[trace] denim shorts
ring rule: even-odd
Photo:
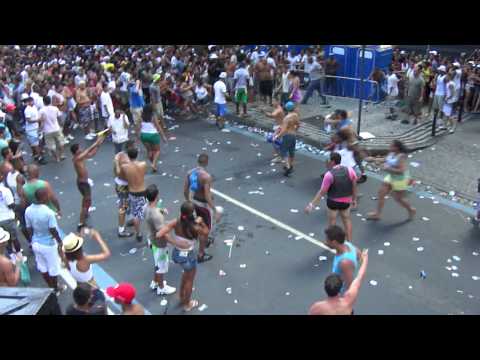
[[[295,154],[296,142],[296,138],[294,135],[290,134],[284,134],[282,138],[282,143],[280,147],[280,152],[282,157],[285,158],[288,156],[292,158],[293,158]]]
[[[31,131],[33,132],[26,132],[26,135],[28,143],[31,146],[39,146],[39,140],[38,133],[35,131]]]
[[[172,254],[172,258],[173,262],[180,265],[184,271],[190,271],[196,268],[197,264],[197,257],[196,252],[195,250],[187,251],[181,251],[176,248],[174,248]]]

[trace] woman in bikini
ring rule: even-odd
[[[194,206],[192,202],[187,201],[182,204],[181,209],[180,218],[176,219],[165,225],[158,231],[156,237],[159,238],[165,237],[166,240],[174,245],[172,256],[173,261],[181,266],[184,271],[182,275],[179,294],[181,304],[187,313],[199,305],[198,301],[191,298],[197,263],[197,256],[195,248],[194,250],[195,241],[200,236],[208,236],[209,230],[207,226],[203,221],[201,217],[195,217]],[[173,237],[169,235],[173,229],[175,236]]]

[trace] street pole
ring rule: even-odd
[[[362,45],[361,54],[360,76],[360,92],[359,107],[358,116],[357,133],[360,137],[361,122],[362,108],[363,104],[364,76],[364,71],[365,45]]]

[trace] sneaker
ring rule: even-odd
[[[158,282],[157,284],[156,282],[152,280],[150,284],[150,288],[152,291],[157,290],[158,286]]]
[[[164,282],[164,287],[162,288],[159,287],[156,289],[158,297],[159,296],[166,295],[170,295],[176,292],[176,288],[174,287],[172,287],[166,284],[166,282]]]
[[[134,234],[131,232],[129,232],[125,230],[122,232],[118,232],[118,236],[119,238],[123,238],[132,237]]]

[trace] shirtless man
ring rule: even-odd
[[[141,231],[141,223],[144,218],[144,208],[147,203],[146,197],[145,175],[147,168],[147,162],[137,160],[138,152],[137,148],[130,148],[127,152],[130,161],[123,164],[120,167],[128,184],[128,189],[129,193],[128,198],[130,208],[130,212],[133,216],[133,220],[137,242],[142,242],[143,238]]]
[[[363,250],[361,257],[361,265],[356,278],[354,279],[349,288],[342,296],[340,293],[343,286],[342,278],[337,274],[332,274],[327,277],[325,281],[324,287],[328,297],[326,300],[317,302],[312,305],[309,311],[309,315],[354,315],[353,306],[357,299],[361,284],[365,276],[368,263],[368,250]]]
[[[73,157],[72,159],[77,176],[77,186],[79,191],[82,196],[82,201],[80,215],[80,222],[78,226],[79,232],[82,227],[86,226],[86,222],[88,215],[88,211],[92,203],[91,194],[91,187],[87,169],[84,161],[91,158],[97,153],[99,147],[106,138],[103,136],[99,136],[97,140],[89,147],[85,150],[82,150],[78,144],[74,144],[70,147]]]
[[[268,64],[266,59],[261,59],[255,66],[255,71],[259,80],[259,88],[261,96],[265,104],[268,96],[270,106],[272,106],[273,85],[273,81],[272,68],[270,64]]]
[[[264,110],[263,111],[266,116],[270,118],[273,118],[275,122],[273,126],[274,136],[280,132],[283,121],[285,117],[285,113],[280,101],[274,100],[274,110],[270,113]],[[274,163],[281,162],[282,158],[280,154],[280,144],[277,140],[277,142],[272,142],[274,150],[274,157],[272,161]]]
[[[295,104],[290,101],[285,104],[285,110],[288,112],[284,119],[279,132],[274,136],[273,141],[281,139],[282,143],[280,147],[280,156],[285,160],[284,175],[289,176],[293,171],[293,163],[295,154],[296,140],[296,133],[300,126],[300,122],[298,112],[295,111]]]
[[[117,194],[118,200],[119,211],[118,224],[118,237],[122,238],[125,237],[130,237],[134,234],[125,229],[125,225],[126,215],[128,208],[128,197],[129,193],[128,188],[128,182],[122,169],[121,166],[130,162],[130,160],[125,152],[121,152],[116,154],[114,158],[113,170],[115,178],[115,190]]]
[[[15,265],[9,258],[5,256],[5,250],[7,245],[10,238],[10,234],[0,227],[0,287],[13,287],[17,285],[20,279],[20,266],[23,260],[22,256],[20,252],[15,255]]]
[[[185,200],[193,202],[197,216],[201,217],[209,229],[209,233],[211,233],[212,227],[212,214],[216,222],[220,220],[220,215],[216,210],[211,192],[212,178],[210,174],[205,170],[208,165],[208,155],[204,153],[199,155],[197,162],[198,162],[198,166],[188,172],[187,176],[184,183],[184,194]],[[206,253],[205,248],[210,246],[213,242],[213,240],[209,241],[208,234],[204,236],[199,235],[199,245],[198,262],[201,263],[212,259],[212,255]]]
[[[85,81],[80,81],[79,85],[75,92],[75,100],[78,106],[78,112],[79,116],[78,120],[80,125],[84,131],[86,140],[93,140],[95,136],[92,127],[93,119],[90,106],[92,102],[89,96]]]

